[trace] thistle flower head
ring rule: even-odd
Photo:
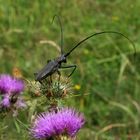
[[[34,138],[39,139],[49,138],[54,136],[65,135],[69,137],[75,137],[75,136],[79,129],[83,126],[85,121],[83,115],[79,113],[77,113],[74,109],[64,108],[60,110],[57,113],[53,112],[43,113],[37,117],[31,129],[31,132]]]
[[[24,85],[23,81],[10,76],[11,75],[3,74],[1,75],[0,76],[0,92],[2,99],[1,97],[0,105],[3,107],[8,108],[12,106],[10,105],[15,105],[16,108],[20,108],[25,107],[25,105],[24,101],[20,98],[19,98],[21,91],[25,90],[24,89]]]
[[[2,106],[7,108],[10,107],[10,102],[9,95],[5,95],[3,98],[3,99],[0,103]]]
[[[9,93],[21,93],[19,92],[23,91],[24,87],[23,81],[20,80],[12,77],[11,76],[6,74],[2,74],[1,76],[0,74],[0,91],[2,94]]]

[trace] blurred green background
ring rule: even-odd
[[[109,30],[121,32],[130,38],[135,43],[137,52],[135,59],[134,58],[134,49],[130,43],[124,37],[114,34],[105,34],[91,38],[80,46],[68,57],[67,64],[77,64],[77,71],[71,76],[72,83],[75,88],[73,92],[73,97],[67,99],[65,105],[73,106],[85,114],[86,120],[86,124],[83,129],[79,132],[77,139],[82,140],[140,140],[140,70],[139,72],[140,64],[139,62],[140,58],[140,16],[140,1],[138,0],[88,0],[60,0],[56,1],[46,0],[36,0],[32,1],[24,0],[0,0],[0,73],[8,73],[12,74],[12,70],[16,67],[20,69],[24,77],[30,80],[34,79],[33,73],[40,69],[46,64],[48,59],[53,59],[60,54],[57,48],[50,44],[44,43],[47,41],[51,41],[56,44],[60,45],[60,28],[56,19],[52,25],[52,19],[55,14],[59,15],[63,24],[64,40],[64,49],[66,53],[69,50],[81,40],[89,35],[96,32]],[[11,124],[11,118],[0,119],[0,140],[25,140],[30,139],[26,126],[30,125],[28,117],[32,110],[31,108],[20,113],[19,119],[20,121],[13,120]],[[34,102],[32,98],[30,102]]]

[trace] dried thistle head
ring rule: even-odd
[[[62,100],[67,97],[72,93],[72,86],[70,80],[61,76],[60,78],[58,74],[53,74],[52,77],[48,77],[40,82],[32,81],[30,82],[28,86],[29,92],[30,92],[32,97],[41,97],[39,101],[40,101],[39,105],[45,105],[49,111],[57,111],[62,104]]]
[[[60,78],[59,75],[55,74],[52,75],[52,76],[45,79],[41,81],[41,83],[33,81],[31,82],[31,86],[29,87],[31,92],[38,93],[42,95],[44,95],[48,98],[47,99],[51,100],[49,99],[63,99],[64,97],[69,95],[72,89],[71,87],[71,83],[70,83],[69,79],[65,78],[61,76]]]
[[[44,87],[44,84],[42,89],[43,93],[44,95],[45,93],[45,95],[48,99],[52,99],[59,100],[63,99],[71,94],[72,90],[71,86],[72,87],[70,80],[69,82],[69,79],[62,77],[61,77],[59,81],[59,77],[57,76],[56,76],[52,78],[54,79],[53,80],[48,86],[47,82]]]

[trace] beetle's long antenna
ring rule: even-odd
[[[123,34],[119,32],[113,31],[105,31],[101,32],[95,33],[89,36],[82,40],[75,46],[67,53],[65,55],[66,58],[69,54],[70,55],[71,52],[84,42],[90,38],[94,36],[106,33],[113,33],[118,34],[122,36],[128,40],[132,45],[134,49],[134,58],[136,54],[136,49],[135,45],[132,40],[131,40],[126,36]]]
[[[58,15],[54,15],[52,22],[53,24],[54,19],[57,18],[60,26],[60,30],[61,42],[61,54],[63,54],[64,53],[63,48],[63,33],[62,24],[59,16]]]

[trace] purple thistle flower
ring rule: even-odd
[[[2,97],[2,101],[1,99],[0,104],[1,105],[6,108],[12,107],[10,106],[14,104],[16,108],[20,108],[25,107],[25,104],[21,98],[19,98],[20,94],[24,89],[24,84],[22,80],[18,79],[15,78],[7,74],[1,74],[0,77],[0,93]]]
[[[34,123],[32,128],[31,129],[31,134],[32,134],[34,138],[39,139],[49,138],[54,136],[58,136],[63,134],[64,135],[71,137],[71,138],[76,136],[76,134],[80,128],[84,125],[85,121],[83,115],[79,113],[77,113],[74,109],[64,108],[60,110],[57,113],[53,112],[43,113],[37,117]]]
[[[12,93],[17,93],[15,94],[19,93],[24,90],[24,85],[23,81],[20,80],[10,76],[11,75],[3,74],[1,75],[0,76],[0,90],[1,94]]]
[[[2,106],[7,108],[10,107],[10,103],[11,105],[10,100],[10,96],[9,95],[5,95],[0,103]]]

